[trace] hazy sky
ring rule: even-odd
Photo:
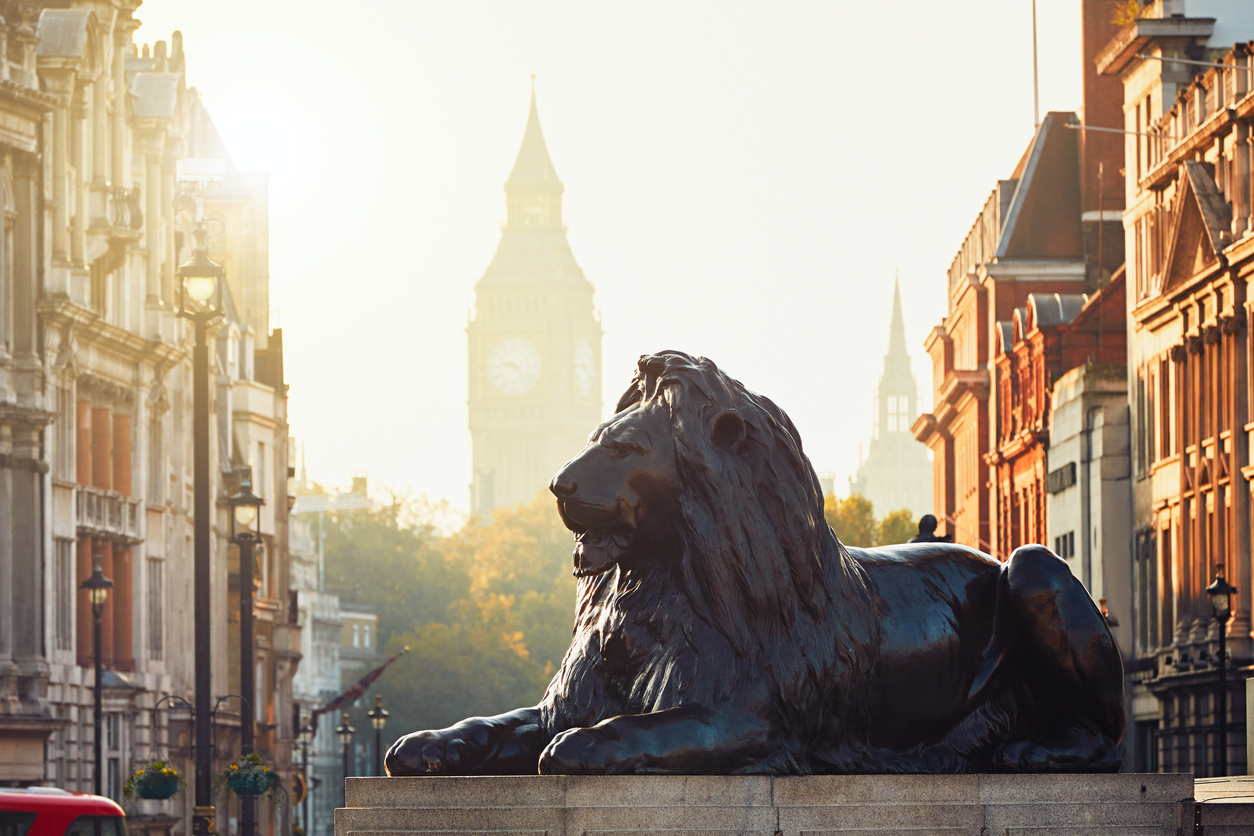
[[[189,81],[200,90],[239,166],[272,171],[272,323],[284,327],[292,433],[307,444],[310,478],[345,486],[352,470],[369,470],[373,484],[401,486],[467,507],[470,476],[465,327],[474,285],[493,255],[504,214],[503,186],[522,137],[533,71],[545,137],[565,191],[565,215],[574,254],[596,289],[604,326],[604,402],[614,404],[640,354],[670,347],[704,355],[790,412],[818,471],[835,471],[842,488],[872,430],[872,394],[885,354],[894,270],[900,270],[908,343],[926,405],[932,380],[922,340],[944,314],[945,270],[998,178],[1009,176],[1032,134],[1031,0],[746,3],[428,2],[382,0],[350,7],[321,0],[147,0],[138,11],[140,44],[184,33]],[[1080,0],[1039,2],[1041,112],[1080,106]]]

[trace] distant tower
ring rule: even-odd
[[[876,515],[880,517],[906,507],[916,518],[932,512],[932,469],[925,446],[913,437],[909,427],[919,414],[917,387],[906,345],[899,288],[895,279],[888,352],[884,359],[884,369],[877,391],[877,422],[867,456],[850,482],[851,492],[860,494],[871,501]]]
[[[593,305],[594,289],[575,260],[566,237],[561,208],[563,186],[552,164],[539,122],[533,81],[530,111],[520,151],[505,186],[507,217],[494,258],[475,287],[476,297],[468,325],[469,421],[473,446],[472,512],[486,514],[495,508],[529,500],[546,487],[555,471],[584,446],[587,436],[601,420],[601,327]]]

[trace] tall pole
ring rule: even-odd
[[[1032,38],[1034,105],[1034,127],[1038,129],[1040,125],[1039,110],[1039,83],[1037,37],[1037,23],[1036,0],[1032,0]]]
[[[377,776],[384,776],[383,768],[382,747],[382,729],[376,727],[375,732],[376,732],[374,766],[374,774]]]
[[[255,721],[255,708],[251,708],[256,694],[253,654],[253,609],[254,575],[253,542],[250,534],[245,533],[236,540],[239,551],[240,649],[240,689],[247,702],[242,704],[241,711],[251,715],[241,717],[241,755],[253,754],[254,749]],[[240,796],[241,836],[255,836],[255,797]]]
[[[193,355],[194,504],[194,575],[195,705],[195,759],[196,767],[192,836],[207,836],[215,830],[212,795],[211,702],[211,542],[211,504],[209,474],[209,443],[207,318],[203,312],[194,317],[196,338]]]
[[[309,773],[309,749],[312,741],[306,741],[302,748],[302,766],[306,789],[303,807],[304,828],[306,836],[312,836],[310,816],[310,797],[312,793],[312,784]]]
[[[1227,777],[1227,704],[1226,681],[1226,619],[1221,619],[1219,627],[1219,662],[1218,725],[1219,729],[1217,751],[1217,777]]]
[[[344,780],[344,806],[347,807],[346,800],[346,780],[350,772],[350,754],[351,740],[342,743],[342,764]]]
[[[102,698],[102,606],[93,602],[92,607],[93,623],[94,705],[94,794],[103,795],[102,764],[102,731],[103,721]]]

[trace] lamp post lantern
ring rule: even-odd
[[[375,745],[374,771],[377,776],[383,776],[382,733],[390,713],[382,707],[382,695],[375,694],[375,706],[367,713],[375,732]]]
[[[94,709],[94,794],[103,795],[102,766],[102,728],[103,722],[102,699],[102,656],[101,623],[103,608],[113,584],[111,580],[103,576],[100,553],[93,556],[93,570],[91,576],[82,582],[80,588],[88,592],[93,619]]]
[[[195,240],[191,259],[178,268],[179,292],[179,315],[192,320],[195,327],[193,362],[194,567],[193,574],[194,601],[195,689],[194,733],[195,773],[192,836],[208,836],[213,830],[211,707],[212,700],[211,657],[211,511],[209,447],[209,396],[207,327],[222,317],[221,286],[225,276],[223,267],[209,259],[205,245],[206,231],[200,217],[200,202],[197,198],[197,224],[193,232]],[[197,305],[188,308],[189,297]]]
[[[342,715],[342,723],[335,729],[341,743],[342,750],[343,770],[345,781],[345,807],[346,805],[346,780],[349,776],[350,768],[350,751],[353,740],[355,729],[350,723],[349,713],[345,712]]]
[[[1238,591],[1226,581],[1221,569],[1205,591],[1210,601],[1214,618],[1218,621],[1219,654],[1218,687],[1217,702],[1218,728],[1216,750],[1216,777],[1227,777],[1227,710],[1226,667],[1227,663],[1226,636],[1227,625],[1231,612],[1231,597]]]
[[[251,467],[239,468],[239,489],[237,494],[229,498],[228,503],[231,509],[231,541],[237,546],[239,563],[240,649],[240,689],[247,699],[253,702],[253,713],[260,701],[256,699],[256,690],[253,647],[254,545],[261,541],[259,511],[265,501],[254,494],[251,487]],[[240,796],[240,822],[241,836],[255,836],[255,797]],[[241,717],[241,755],[253,754],[254,749],[255,717]]]

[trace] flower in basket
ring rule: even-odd
[[[154,761],[136,770],[128,778],[123,787],[123,796],[127,801],[136,798],[150,800],[164,800],[173,796],[182,786],[182,779],[177,770],[165,761]]]
[[[219,777],[225,788],[239,796],[257,796],[281,790],[281,778],[273,768],[261,762],[260,756],[256,754],[248,754],[237,763],[231,763]]]

